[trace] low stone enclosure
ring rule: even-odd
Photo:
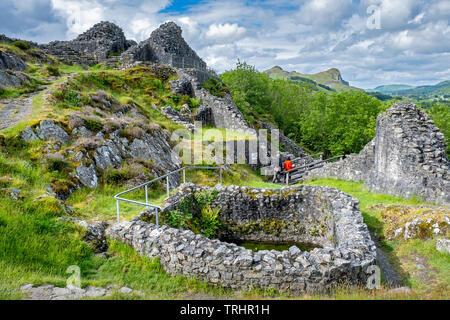
[[[328,290],[339,284],[366,286],[369,278],[373,272],[369,266],[376,264],[376,248],[363,221],[357,199],[334,188],[314,186],[303,186],[274,190],[232,186],[228,187],[201,188],[191,184],[184,184],[166,201],[164,210],[172,210],[177,208],[179,201],[190,195],[206,190],[215,191],[217,195],[211,203],[211,208],[220,208],[219,217],[222,225],[217,239],[212,240],[188,230],[181,230],[163,226],[158,229],[156,225],[142,221],[142,215],[132,221],[117,224],[107,229],[106,236],[127,243],[136,249],[138,253],[149,258],[159,258],[161,265],[169,274],[193,277],[215,284],[234,289],[271,288],[292,294],[309,293]],[[249,240],[263,242],[306,243],[315,247],[312,251],[303,251],[294,245],[284,251],[269,250],[253,251],[232,243]]]

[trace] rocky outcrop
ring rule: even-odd
[[[28,68],[27,67],[23,60],[18,56],[6,53],[7,52],[0,51],[0,69],[3,70],[7,69],[12,70],[19,71],[23,71]]]
[[[30,82],[30,78],[25,73],[21,72],[27,69],[27,66],[23,60],[18,56],[11,53],[0,51],[0,88],[16,87],[25,86]]]
[[[30,83],[30,78],[25,73],[11,70],[0,70],[0,88],[17,87],[24,86]]]
[[[294,218],[302,219],[324,205],[322,216],[329,215],[328,223],[333,233],[332,241],[328,239],[324,248],[317,248],[310,252],[301,251],[296,245],[285,251],[265,250],[254,252],[232,243],[208,239],[189,230],[180,230],[163,226],[159,228],[138,219],[112,226],[105,232],[108,237],[127,243],[136,249],[139,254],[149,258],[157,257],[165,270],[170,274],[199,278],[212,284],[217,284],[235,289],[272,288],[295,294],[307,292],[311,293],[329,289],[338,284],[359,285],[365,286],[371,273],[369,266],[376,263],[376,247],[372,241],[357,204],[357,200],[335,189],[323,187],[303,187],[280,190],[285,199],[279,198],[278,191],[233,187],[217,187],[218,194],[217,203],[222,205],[221,215],[222,219],[241,223],[250,222],[256,219],[260,223],[264,219],[257,214],[266,210],[265,217],[272,215],[271,204],[284,201],[289,205],[285,209],[287,215],[279,218],[292,222]],[[310,201],[316,202],[317,208],[309,205]],[[288,217],[288,210],[292,210],[292,217]],[[301,236],[302,232],[298,229],[296,235]]]
[[[129,63],[132,61],[144,61],[155,62],[169,65],[180,68],[189,68],[206,69],[206,64],[190,47],[182,37],[182,30],[179,26],[172,22],[167,22],[162,25],[151,34],[150,38],[132,47],[122,56],[122,60]]]
[[[444,136],[434,124],[428,115],[413,104],[405,102],[397,102],[385,113],[379,116],[377,120],[375,143],[375,156],[374,165],[365,181],[365,186],[373,192],[386,193],[404,197],[411,197],[416,196],[427,201],[450,205],[450,162],[446,154],[446,145]]]
[[[36,126],[36,132],[38,137],[43,140],[55,140],[63,143],[67,143],[70,141],[70,137],[60,126],[56,125],[54,121],[52,120],[42,120],[37,128]]]
[[[109,22],[100,22],[72,41],[55,41],[41,47],[45,51],[53,55],[63,62],[90,66],[105,61],[112,55],[119,55],[135,44],[135,42],[127,40],[121,28],[114,24]]]

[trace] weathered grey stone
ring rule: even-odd
[[[221,206],[220,218],[232,223],[239,222],[243,224],[257,220],[258,215],[267,211],[266,216],[261,216],[259,222],[269,217],[273,219],[279,218],[287,222],[292,222],[303,217],[317,219],[319,215],[328,216],[327,221],[333,236],[333,241],[319,234],[315,238],[316,243],[326,243],[328,248],[317,248],[310,252],[301,252],[296,246],[285,252],[269,251],[253,252],[242,247],[217,240],[211,240],[187,231],[162,226],[158,229],[154,224],[148,224],[139,219],[114,225],[106,230],[106,236],[130,244],[142,255],[149,258],[158,257],[162,266],[169,274],[195,276],[214,284],[218,284],[235,289],[265,288],[269,287],[288,291],[294,294],[330,288],[337,284],[365,285],[369,275],[367,267],[376,262],[376,248],[359,211],[356,199],[336,189],[326,187],[306,186],[282,189],[278,198],[272,196],[270,190],[261,190],[234,186],[228,187],[217,186],[218,195],[210,206]],[[171,210],[175,208],[178,201],[188,195],[199,191],[212,189],[196,187],[192,184],[184,184],[164,206],[164,210]],[[257,234],[258,239],[271,239],[276,241],[290,235],[292,239],[304,239],[304,233],[287,228],[285,234],[281,229],[278,236]],[[332,257],[341,257],[341,252],[351,252],[348,257],[335,259]],[[275,203],[283,203],[285,210],[281,212]],[[266,203],[263,198],[272,199]]]
[[[55,41],[40,47],[45,51],[55,56],[66,63],[77,63],[81,65],[93,65],[104,61],[109,58],[113,54],[119,54],[125,51],[136,43],[126,39],[121,28],[110,22],[100,22],[84,33],[80,35],[75,39],[71,41]]]
[[[0,69],[3,70],[7,69],[12,70],[19,71],[23,71],[27,69],[27,67],[23,60],[18,56],[8,53],[1,51],[0,52]]]
[[[42,139],[43,140],[54,140],[59,141],[63,143],[67,143],[70,141],[70,137],[62,128],[55,124],[56,123],[52,120],[42,120],[36,130],[38,137]]]
[[[29,84],[30,80],[29,76],[22,72],[10,70],[0,70],[0,87],[6,88],[11,87],[17,87],[24,86],[28,84]]]
[[[320,178],[331,177],[349,181],[365,181],[367,178],[374,164],[375,150],[375,138],[370,142],[369,142],[359,154],[352,154],[348,155],[342,160],[337,162],[324,164],[322,168],[315,169],[308,173],[304,178],[304,180],[315,178]]]
[[[385,113],[378,117],[375,142],[375,158],[374,165],[364,185],[373,192],[386,193],[404,197],[417,196],[427,201],[450,205],[450,162],[445,153],[446,146],[445,139],[441,136],[436,134],[438,130],[431,121],[428,115],[411,103],[403,102],[397,102]],[[418,145],[412,149],[410,145]]]
[[[76,176],[84,186],[92,188],[96,188],[98,185],[98,179],[96,171],[96,168],[94,164],[92,164],[88,167],[82,165],[76,168]]]
[[[450,240],[446,239],[436,239],[436,250],[441,252],[448,253],[450,254]]]
[[[39,138],[35,133],[32,127],[28,126],[21,132],[21,137],[24,141],[28,142],[30,141],[39,140]]]

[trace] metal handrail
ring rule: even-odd
[[[166,174],[143,184],[137,186],[125,191],[118,194],[113,197],[116,199],[117,213],[117,222],[120,223],[120,201],[136,204],[144,206],[148,208],[152,208],[155,210],[156,222],[157,227],[159,228],[159,211],[163,211],[161,207],[156,205],[150,204],[148,200],[148,185],[152,184],[166,178],[167,193],[167,197],[171,196],[170,195],[170,189],[169,176],[183,171],[183,183],[186,183],[186,170],[192,169],[211,170],[220,170],[220,184],[222,184],[222,175],[223,167],[209,167],[201,166],[203,167],[193,166],[187,166],[173,171]],[[145,187],[145,203],[143,202],[127,199],[120,197],[122,196],[136,190],[140,189]]]

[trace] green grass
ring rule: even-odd
[[[381,237],[380,243],[383,249],[393,266],[402,277],[406,285],[411,286],[413,292],[409,298],[418,299],[448,299],[450,290],[450,255],[438,252],[435,247],[435,239],[423,240],[418,239],[389,241]],[[416,199],[404,199],[393,196],[381,194],[375,194],[363,189],[363,182],[352,182],[334,179],[314,179],[304,184],[335,187],[359,199],[360,201],[360,208],[365,222],[370,230],[378,235],[382,235],[385,227],[380,210],[375,210],[370,208],[375,204],[412,205],[421,205],[428,204]],[[418,255],[423,256],[431,267],[432,280],[423,280],[417,272],[415,258]],[[349,297],[347,293],[343,297]]]

